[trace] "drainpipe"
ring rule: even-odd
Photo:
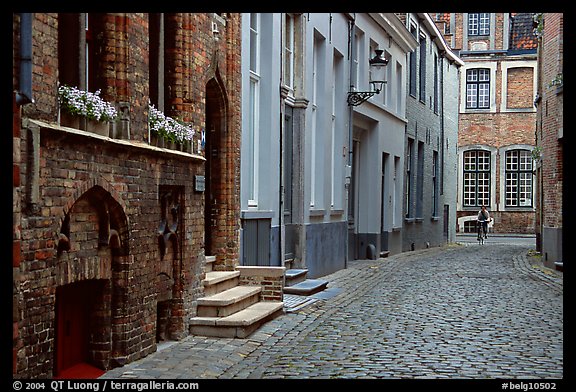
[[[357,70],[353,66],[353,61],[355,53],[355,36],[354,32],[355,28],[355,12],[352,16],[348,15],[349,21],[349,35],[348,39],[349,43],[349,81],[350,91],[356,88],[353,83]],[[349,125],[348,136],[348,166],[351,167],[352,165],[352,161],[353,153],[352,149],[353,145],[353,112],[354,108],[350,104],[348,108],[349,112]]]
[[[284,98],[282,91],[284,70],[283,57],[284,48],[282,40],[284,30],[282,26],[284,22],[284,13],[280,13],[280,64],[279,93],[280,103],[279,134],[279,176],[278,174],[279,182],[279,207],[278,215],[279,219],[278,223],[279,229],[279,260],[280,266],[284,266],[284,246],[285,238],[284,215],[284,199],[283,168],[284,153],[283,149],[284,121]]]
[[[19,90],[16,94],[16,102],[19,106],[35,102],[32,96],[32,17],[33,13],[20,13],[20,69]]]

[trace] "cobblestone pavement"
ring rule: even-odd
[[[231,339],[194,336],[169,344],[143,359],[106,373],[102,378],[129,379],[219,379],[338,378],[437,379],[445,378],[472,379],[559,379],[563,377],[563,274],[532,263],[527,256],[529,248],[515,245],[454,245],[409,252],[377,260],[349,262],[348,268],[324,277],[330,282],[326,291],[313,297],[289,298],[288,312],[266,324],[246,339]]]

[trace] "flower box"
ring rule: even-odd
[[[77,115],[72,115],[64,111],[60,110],[59,117],[59,122],[61,126],[77,129],[85,129],[85,117],[75,116]]]
[[[99,96],[100,90],[93,93],[77,89],[79,88],[62,85],[58,87],[58,99],[60,106],[60,111],[59,116],[61,125],[84,130],[108,137],[110,136],[110,121],[114,121],[117,117],[117,112],[115,107],[105,101]]]
[[[195,131],[191,127],[172,118],[167,116],[161,111],[157,109],[151,104],[149,104],[149,120],[148,120],[150,131],[150,144],[160,147],[159,143],[163,143],[162,147],[182,151],[191,152],[191,145]]]
[[[108,121],[97,121],[95,120],[87,119],[86,124],[86,128],[85,130],[99,135],[109,137],[110,135],[110,125]]]
[[[92,120],[83,116],[73,115],[63,111],[61,111],[59,117],[60,115],[60,125],[71,128],[88,131],[96,134],[109,137],[110,133],[110,121],[100,121]]]

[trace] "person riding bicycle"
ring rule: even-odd
[[[492,221],[492,219],[485,205],[482,205],[481,209],[478,214],[477,220],[480,225],[482,230],[484,234],[484,238],[487,238],[487,229],[488,223]],[[479,236],[481,236],[481,232],[479,230]]]

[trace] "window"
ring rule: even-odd
[[[533,172],[532,174],[533,163],[530,151],[526,150],[514,150],[506,152],[506,165],[505,169],[506,173],[506,207],[532,207],[532,190]]]
[[[420,40],[420,51],[419,56],[420,54],[419,65],[419,88],[420,92],[419,97],[420,101],[426,102],[426,37],[421,35]]]
[[[260,18],[258,13],[251,13],[250,16],[250,70],[253,72],[258,73],[259,45],[259,30]]]
[[[490,199],[490,181],[491,159],[490,152],[481,150],[472,150],[464,152],[463,158],[464,162],[463,172],[463,196],[464,206],[480,206],[484,205],[489,207]]]
[[[406,193],[404,199],[406,204],[405,207],[405,216],[408,218],[412,216],[411,211],[412,199],[411,195],[413,186],[412,165],[412,160],[414,140],[408,137],[408,142],[406,154]]]
[[[485,109],[490,107],[490,70],[485,68],[480,68],[478,69],[469,69],[466,73],[466,109]]]
[[[259,40],[260,14],[254,13],[250,13],[250,74],[248,126],[247,145],[246,152],[248,163],[247,173],[248,189],[248,207],[256,207],[258,204],[258,179],[259,143],[259,113],[260,85],[259,64],[260,60],[259,55]]]
[[[490,35],[490,13],[469,13],[468,16],[468,36]]]
[[[285,30],[284,34],[285,38],[284,53],[284,84],[289,87],[293,89],[294,83],[294,56],[295,34],[295,17],[291,14],[285,14]]]
[[[438,180],[437,182],[438,174],[438,152],[433,150],[432,171],[432,217],[438,216]]]
[[[417,171],[416,175],[417,179],[416,186],[416,194],[417,192],[416,201],[416,218],[423,218],[423,206],[424,184],[424,142],[419,141],[417,148]]]
[[[416,52],[412,51],[409,55],[410,66],[409,75],[409,94],[416,98]],[[416,38],[417,37],[416,26],[411,25],[410,30],[411,34]]]
[[[82,90],[94,92],[103,86],[99,85],[97,65],[99,60],[96,55],[100,50],[103,45],[99,33],[97,20],[99,19],[99,14],[77,13],[59,13],[58,18],[58,52],[59,82],[66,85],[75,86]]]
[[[164,100],[164,58],[164,14],[160,13],[150,13],[149,16],[149,99],[152,104],[161,111],[165,111]]]
[[[436,54],[434,56],[434,77],[433,84],[434,82],[433,107],[434,113],[438,114],[439,106],[439,101],[438,103],[439,98],[438,69],[438,58]]]
[[[325,133],[328,126],[327,119],[323,118],[321,113],[329,109],[320,105],[326,97],[323,93],[325,87],[324,72],[326,60],[326,54],[325,39],[319,34],[315,34],[314,39],[312,61],[312,86],[311,98],[312,116],[311,123],[312,127],[311,136],[311,157],[310,161],[311,173],[310,177],[311,181],[311,194],[310,207],[321,208],[322,206],[324,186],[323,188],[322,174],[324,169],[324,162],[322,162],[324,147],[328,141]]]
[[[396,112],[401,115],[405,114],[404,113],[404,109],[403,105],[405,96],[405,90],[402,82],[403,80],[403,76],[402,71],[403,73],[402,65],[398,62],[396,62],[396,86],[395,84],[396,92]]]

